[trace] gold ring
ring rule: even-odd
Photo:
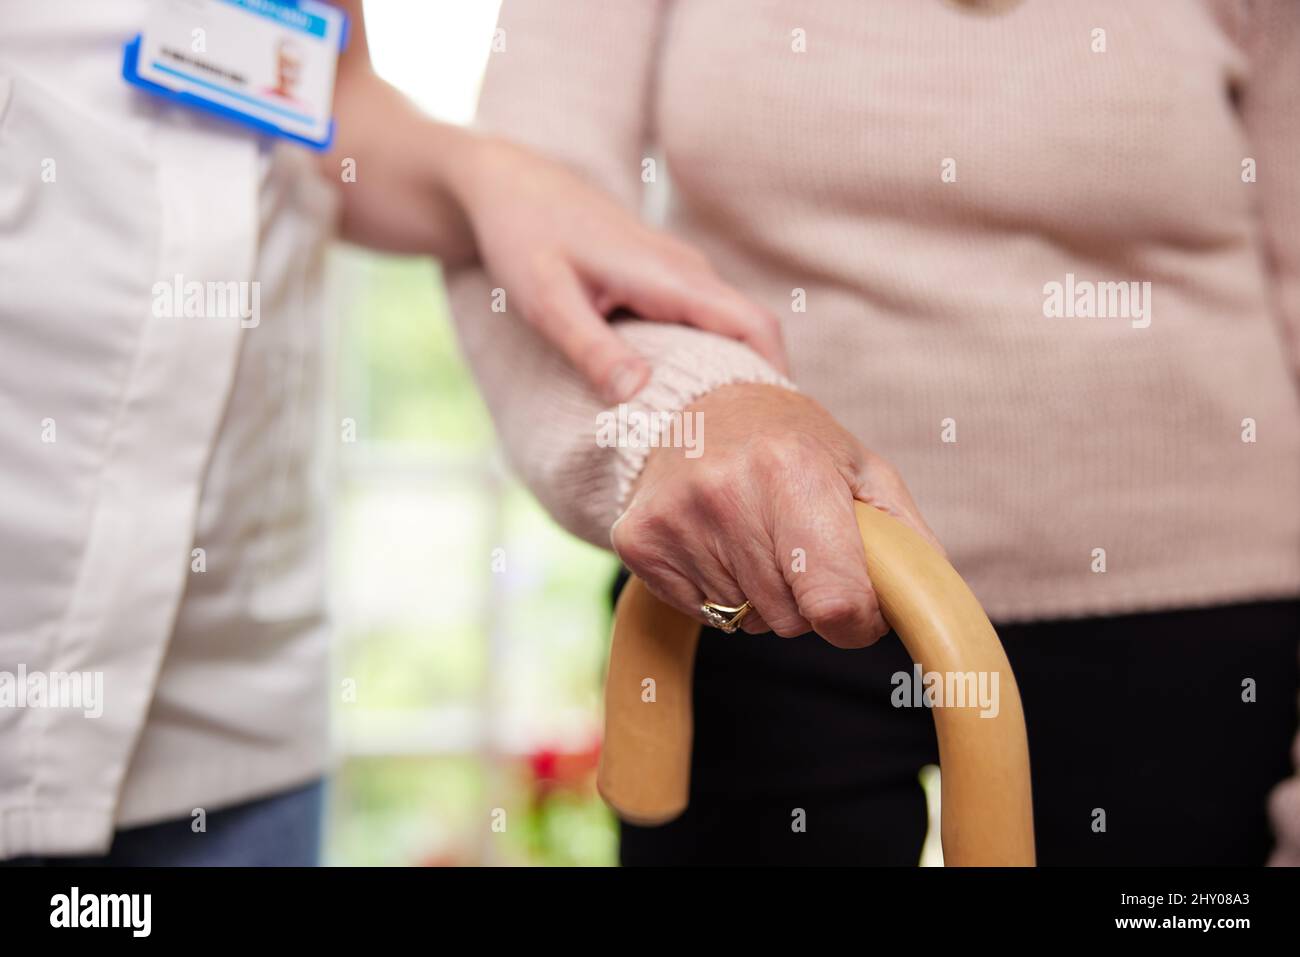
[[[753,608],[747,599],[741,606],[733,607],[709,601],[701,605],[700,610],[711,626],[727,634],[731,634],[735,632],[744,618]]]

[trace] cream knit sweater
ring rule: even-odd
[[[725,278],[781,315],[796,381],[866,444],[897,464],[934,530],[995,621],[1117,613],[1300,594],[1300,2],[1030,0],[1004,16],[977,16],[941,0],[506,0],[480,104],[480,123],[568,162],[633,206],[643,202],[648,158],[673,182],[667,226],[708,253]],[[492,280],[472,272],[451,283],[460,333],[514,466],[545,505],[572,532],[603,546],[645,450],[600,447],[595,438],[599,400],[511,315],[491,311]],[[637,407],[674,409],[724,382],[780,380],[746,348],[686,328],[629,323],[625,333],[658,367]]]

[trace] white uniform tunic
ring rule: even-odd
[[[327,651],[324,592],[325,545],[319,435],[323,409],[321,359],[327,334],[321,300],[322,257],[335,213],[332,192],[313,174],[310,152],[155,99],[121,79],[122,46],[144,23],[144,0],[64,0],[10,5],[0,27],[0,672],[102,672],[104,713],[96,719],[72,708],[0,707],[0,856],[103,852],[114,830],[252,798],[305,781],[325,769]],[[156,316],[153,287],[177,278],[204,283],[260,282],[260,314],[255,328],[237,317]],[[194,549],[202,549],[206,571],[195,571]]]

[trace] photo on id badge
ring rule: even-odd
[[[337,58],[346,43],[348,22],[344,11],[315,0],[152,0],[140,34],[125,46],[122,74],[128,81],[166,99],[219,115],[263,132],[297,141],[318,149],[327,149],[333,137],[332,104]]]

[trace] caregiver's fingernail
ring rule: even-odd
[[[649,368],[645,363],[629,360],[619,364],[609,378],[606,399],[614,404],[628,401],[643,387],[649,376]]]

